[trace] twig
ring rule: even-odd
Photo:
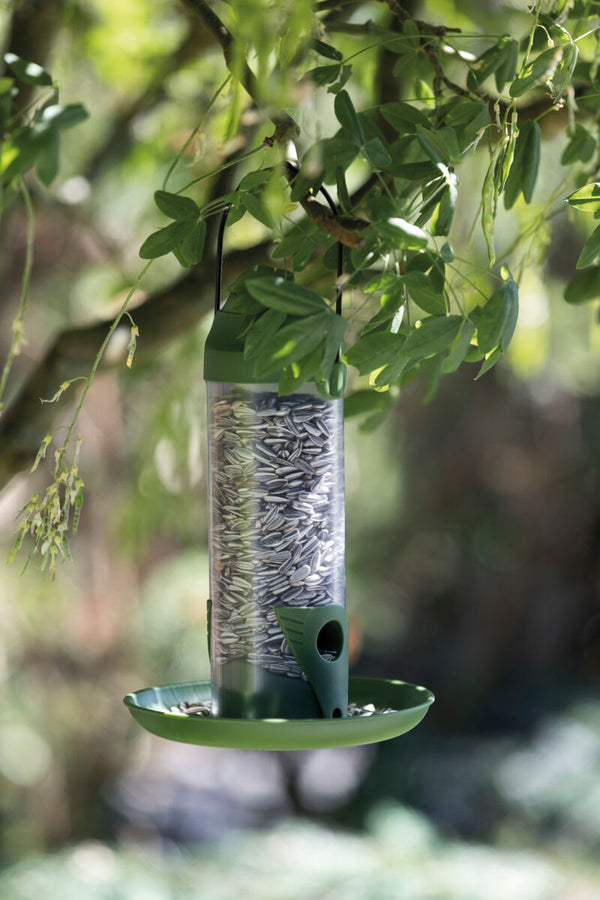
[[[437,37],[442,37],[450,33],[461,33],[461,29],[457,28],[442,26],[435,26],[421,20],[414,19],[396,0],[379,0],[387,5],[395,16],[402,22],[411,20],[416,26],[421,34],[426,34],[433,35]]]
[[[237,45],[233,35],[211,7],[203,0],[182,0],[194,13],[198,15],[214,36],[222,48],[226,66],[234,77],[244,88],[249,95],[257,104],[261,105],[261,89],[256,77],[246,62],[237,51]],[[286,113],[281,111],[269,114],[271,121],[275,124],[276,128],[273,140],[279,143],[284,144],[299,135],[299,129],[295,121]]]
[[[58,403],[42,404],[39,399],[47,396],[49,386],[72,380],[88,370],[98,352],[98,348],[114,321],[112,317],[92,325],[69,328],[57,335],[44,355],[30,373],[0,420],[0,488],[14,475],[31,465],[45,434],[53,430],[55,420],[63,409]],[[177,283],[151,297],[133,311],[140,334],[135,359],[153,356],[162,347],[191,329],[208,310],[212,301],[212,281],[193,269]],[[228,266],[232,279],[255,262],[266,262],[269,243],[234,252],[230,257]],[[98,367],[102,370],[124,365],[127,354],[126,340],[110,347]],[[208,259],[203,271],[211,271],[214,260]]]
[[[306,197],[299,200],[302,207],[318,228],[333,237],[340,243],[352,249],[360,248],[363,243],[360,232],[367,228],[369,223],[363,219],[347,216],[335,215],[326,207],[312,198]],[[291,186],[299,171],[295,166],[288,164],[285,167],[285,174]]]

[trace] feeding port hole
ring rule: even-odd
[[[335,620],[331,620],[322,626],[317,636],[317,649],[321,657],[327,661],[335,661],[340,655],[344,646],[344,636],[343,629],[339,621]]]

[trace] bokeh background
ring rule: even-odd
[[[346,425],[347,605],[352,619],[353,673],[398,678],[429,686],[438,700],[420,727],[401,738],[375,746],[297,753],[256,753],[168,744],[135,726],[120,701],[124,694],[149,684],[208,678],[205,607],[208,590],[205,425],[202,349],[210,315],[136,359],[132,369],[116,368],[99,374],[80,419],[86,497],[71,564],[52,581],[35,562],[22,574],[27,553],[0,567],[0,898],[76,898],[95,900],[245,897],[249,900],[425,900],[591,900],[600,896],[600,337],[594,309],[566,306],[562,296],[584,237],[567,213],[556,218],[542,253],[532,257],[521,282],[522,315],[508,359],[478,382],[470,365],[444,381],[431,403],[418,383],[406,388],[389,417],[373,431],[352,420]],[[62,174],[48,193],[33,186],[36,211],[35,261],[24,351],[16,362],[14,390],[59,330],[110,316],[141,269],[136,251],[154,223],[151,196],[223,76],[222,54],[182,9],[164,0],[149,5],[141,0],[41,0],[0,10],[3,43],[22,44],[24,56],[47,62],[67,101],[83,101],[93,115],[65,140]],[[26,221],[18,206],[3,220],[0,345],[4,356],[18,299],[25,252]],[[185,159],[186,176],[210,170],[230,151],[220,140],[232,111],[226,95]],[[19,509],[49,477],[42,471],[15,477],[0,495],[0,557],[9,556]],[[157,263],[143,291],[181,291],[208,309],[212,267],[184,276],[172,260]],[[520,27],[521,4],[463,4],[461,23],[479,30]],[[240,253],[264,240],[264,231],[246,216],[231,243]],[[549,140],[542,184],[552,181],[566,138],[559,132]],[[466,238],[478,200],[466,192],[455,241]],[[423,10],[435,19],[459,15],[451,3],[437,0]],[[461,177],[478,184],[486,163],[475,158]],[[506,216],[498,239],[509,241],[514,220]],[[72,413],[68,394],[61,402],[57,423]],[[382,4],[359,4],[377,19]],[[32,26],[45,9],[47,28]]]

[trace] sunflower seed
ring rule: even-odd
[[[209,408],[211,491],[211,536],[212,660],[217,668],[232,659],[244,659],[279,674],[304,677],[280,629],[273,607],[284,604],[318,606],[344,603],[343,542],[343,482],[339,467],[342,459],[341,432],[341,404],[302,393],[283,397],[269,390],[249,391],[234,385],[210,385],[214,393]]]

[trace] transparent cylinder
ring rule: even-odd
[[[304,718],[319,715],[313,692],[282,631],[275,610],[281,607],[345,606],[343,400],[324,401],[313,385],[305,385],[297,392],[279,397],[276,385],[248,385],[208,382],[209,487],[211,620],[210,627],[211,675],[213,690],[213,714],[224,716]]]

